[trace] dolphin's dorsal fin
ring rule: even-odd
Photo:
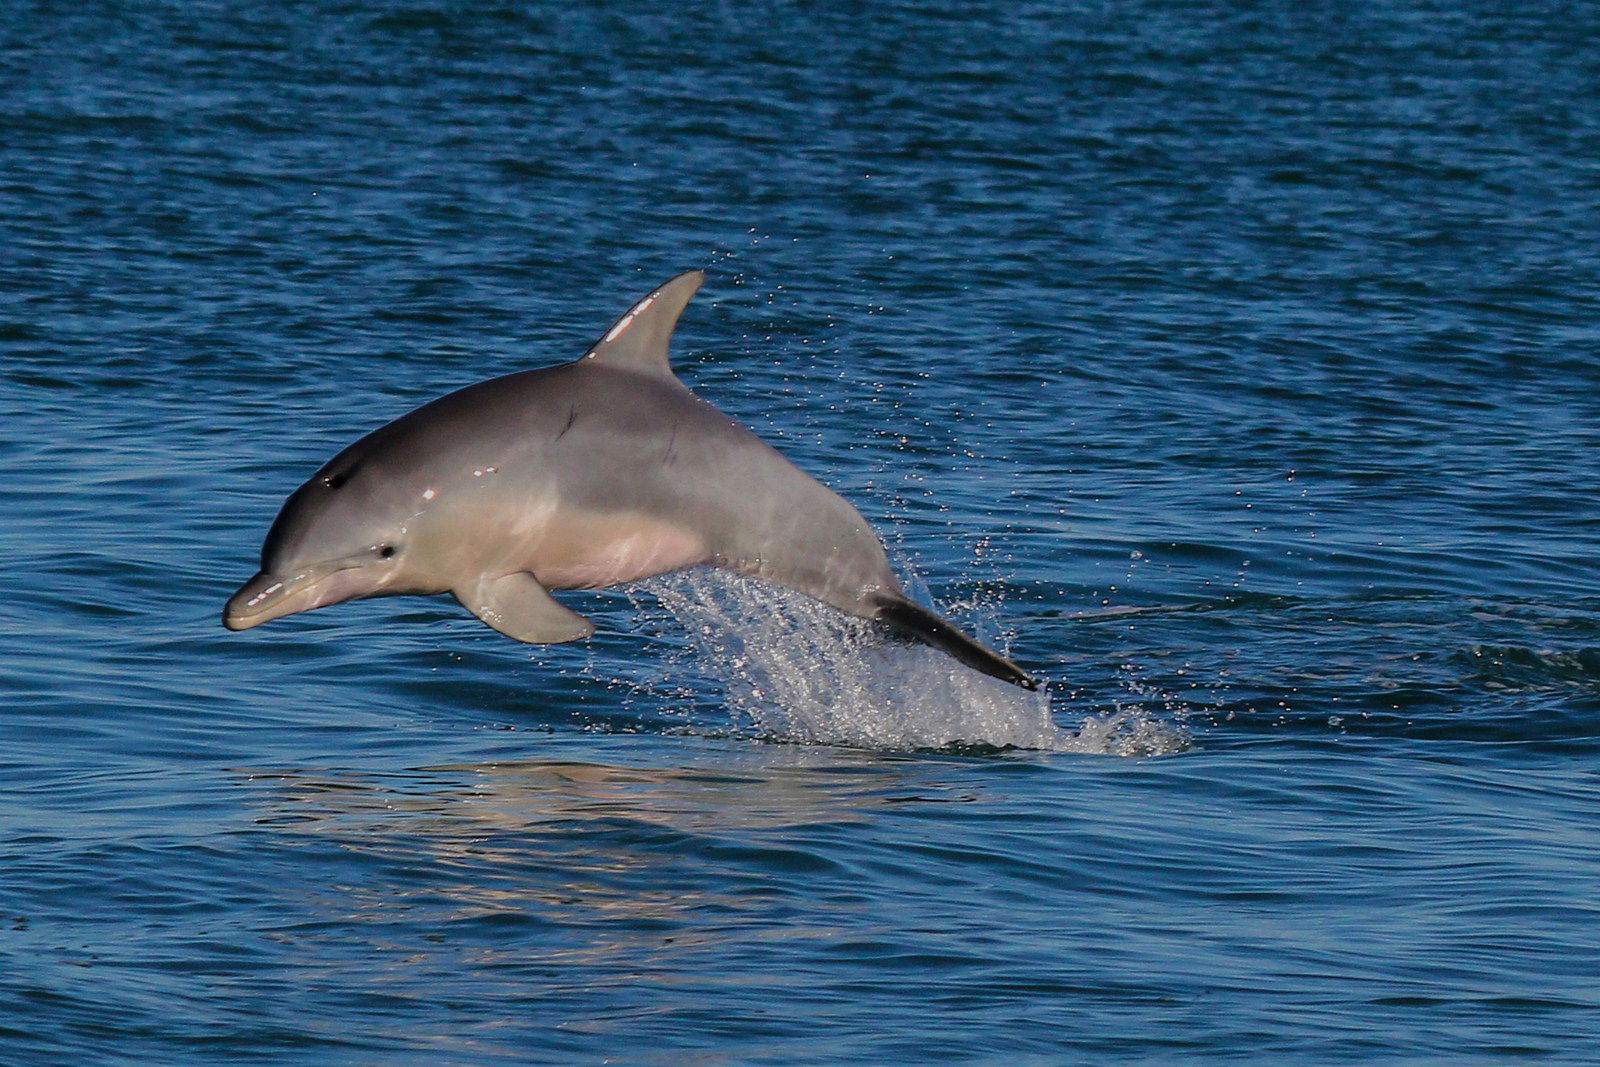
[[[683,310],[706,279],[703,270],[692,270],[678,275],[635,304],[582,358],[621,369],[667,376],[672,376],[668,355],[670,339]]]

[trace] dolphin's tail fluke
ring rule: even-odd
[[[875,616],[900,632],[947,654],[963,664],[985,674],[1029,690],[1036,690],[1041,683],[1014,663],[971,638],[942,616],[900,596],[878,592],[874,597],[878,610]]]

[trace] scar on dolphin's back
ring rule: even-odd
[[[576,407],[572,405],[569,409],[569,414],[563,426],[552,441],[558,441],[570,430],[575,422],[576,416]]]

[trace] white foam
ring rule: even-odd
[[[639,587],[654,597],[690,638],[690,654],[680,662],[720,684],[736,729],[767,740],[903,751],[979,747],[1128,755],[1162,754],[1185,746],[1176,724],[1156,719],[1136,707],[1089,715],[1076,733],[1056,726],[1048,693],[1027,691],[980,674],[933,649],[888,639],[880,626],[850,617],[799,594],[717,571],[693,570],[650,580]]]

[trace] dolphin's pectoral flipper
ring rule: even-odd
[[[562,643],[590,637],[596,629],[591,622],[557,602],[531,574],[520,572],[494,578],[485,577],[469,587],[452,590],[459,602],[488,626],[518,641],[535,644]]]
[[[878,607],[876,617],[906,635],[945,653],[962,663],[980,672],[1030,690],[1036,690],[1041,683],[1014,663],[971,638],[941,616],[905,598],[880,592],[872,596]]]

